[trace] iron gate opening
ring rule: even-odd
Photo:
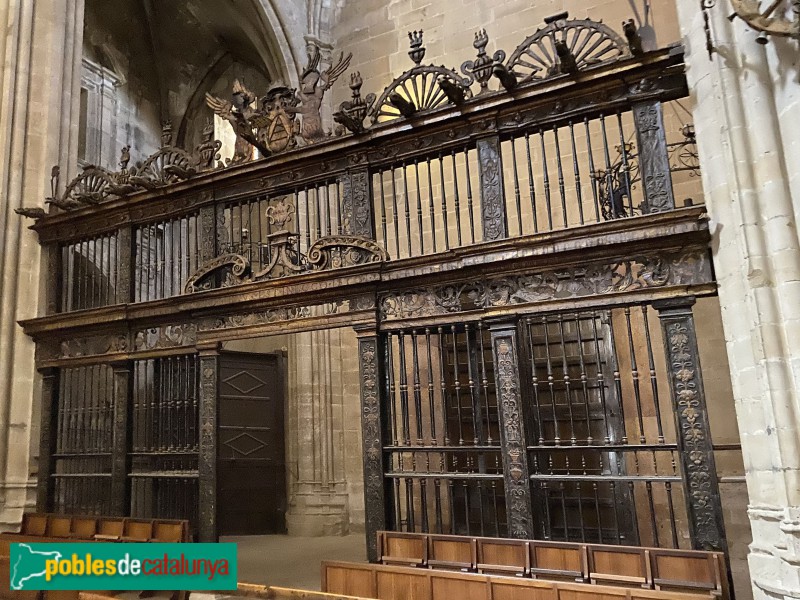
[[[666,349],[659,313],[647,302],[630,305],[524,315],[502,326],[511,328],[516,341],[515,363],[521,400],[520,419],[527,442],[527,465],[532,512],[531,532],[534,539],[681,548],[697,547],[700,515],[686,501],[686,461],[703,466],[717,484],[712,454],[693,450],[675,434],[678,419],[682,428],[707,419],[705,403],[687,389],[677,389],[681,415],[673,407],[672,379],[695,379],[694,367],[675,367],[687,351],[674,345],[690,334],[679,331]],[[491,329],[498,325],[478,321],[413,328],[383,333],[384,359],[383,402],[386,443],[384,447],[387,512],[392,530],[500,536],[510,535],[504,478],[503,449]],[[723,519],[715,497],[712,518]]]
[[[197,525],[198,481],[197,459],[198,453],[198,412],[199,362],[196,354],[135,361],[133,365],[133,386],[131,420],[130,473],[130,516],[145,518],[187,519],[194,529]]]

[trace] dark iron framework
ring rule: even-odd
[[[64,213],[31,214],[49,261],[48,315],[22,324],[37,343],[37,363],[44,376],[38,505],[43,510],[190,518],[201,540],[215,540],[219,342],[261,335],[348,326],[358,331],[367,537],[373,559],[376,529],[394,529],[725,549],[724,529],[692,310],[695,297],[714,294],[705,220],[698,189],[690,123],[667,127],[664,106],[687,95],[678,48],[645,53],[628,25],[626,42],[599,24],[556,16],[506,59],[502,50],[488,58],[486,33],[476,35],[477,59],[464,64],[465,79],[452,70],[423,64],[422,33],[411,35],[412,67],[390,85],[377,103],[373,94],[360,97],[361,77],[352,78],[353,99],[336,116],[355,135],[329,138],[261,162],[201,173],[197,156],[164,151],[152,186],[139,170],[133,189],[121,188],[119,175],[104,174],[102,193],[83,195],[85,177],[56,198]],[[675,195],[694,184],[691,201],[679,208]],[[549,45],[555,50],[548,60],[534,53]],[[172,156],[184,171],[163,162]],[[493,74],[502,89],[489,89]]]

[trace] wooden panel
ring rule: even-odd
[[[147,542],[152,536],[152,521],[134,520],[127,520],[125,527],[125,540]]]
[[[46,514],[39,514],[31,513],[29,514],[24,514],[22,522],[21,533],[28,535],[45,535],[47,528],[47,522],[48,518]]]
[[[490,583],[492,600],[557,600],[558,596],[556,588],[554,584],[549,582],[524,580],[519,581],[492,579]]]
[[[532,542],[531,547],[531,570],[539,569],[543,572],[553,572],[562,571],[566,575],[570,575],[584,572],[583,550],[580,546],[564,544],[562,545],[552,544],[543,544]]]
[[[155,541],[162,542],[183,542],[188,541],[185,525],[180,523],[156,522],[153,527],[153,537]]]
[[[625,588],[616,588],[608,586],[602,586],[582,584],[558,584],[558,600],[623,600],[627,598],[628,592]]]
[[[489,591],[487,581],[481,580],[447,577],[432,575],[431,582],[432,598],[437,599],[448,599],[450,598],[462,600],[488,600],[489,596]]]
[[[587,546],[590,564],[590,578],[602,581],[612,581],[620,583],[643,583],[650,580],[647,549],[639,548],[609,547]]]
[[[478,569],[482,572],[500,572],[522,574],[526,573],[529,566],[529,545],[526,541],[506,540],[477,539],[477,555]]]
[[[330,566],[323,563],[322,591],[330,593],[367,597],[375,597],[374,575],[371,568],[368,565],[361,568],[357,565],[345,567]]]
[[[654,583],[661,588],[665,587],[690,590],[703,589],[713,589],[721,587],[721,579],[725,576],[719,570],[718,563],[715,559],[715,555],[697,556],[675,553],[668,553],[651,550]]]
[[[382,546],[382,550],[381,561],[388,563],[399,563],[410,564],[411,566],[422,565],[427,557],[426,547],[427,541],[425,537],[420,535],[389,532],[381,532]]]
[[[97,532],[97,519],[93,518],[73,517],[72,522],[71,535],[76,538],[91,539]]]
[[[448,564],[457,568],[470,568],[475,560],[474,551],[474,541],[470,538],[462,538],[429,536],[429,563],[433,566]]]
[[[430,585],[427,574],[423,571],[418,571],[414,573],[403,572],[399,573],[388,571],[378,571],[376,575],[376,585],[377,592],[376,597],[382,600],[426,600],[430,598]]]
[[[121,537],[124,533],[124,519],[102,519],[99,526],[98,535],[111,536]]]
[[[48,521],[47,530],[47,535],[53,537],[69,537],[71,529],[71,517],[55,516],[51,515]]]

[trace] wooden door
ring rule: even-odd
[[[220,358],[220,371],[217,518],[219,535],[236,535],[285,533],[286,488],[284,442],[284,384],[281,358],[277,355],[265,354],[223,353]]]

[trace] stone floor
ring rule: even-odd
[[[338,537],[299,537],[280,535],[256,536],[233,536],[220,538],[220,542],[233,542],[238,544],[238,564],[239,582],[316,590],[320,590],[320,565],[322,560],[366,561],[366,548],[364,534]]]

